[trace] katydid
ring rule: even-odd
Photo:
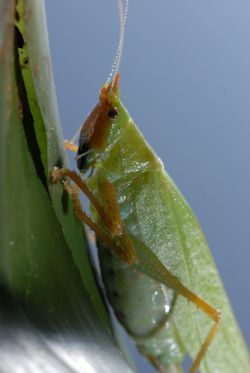
[[[78,147],[71,142],[66,142],[66,147],[76,152],[77,165],[81,174],[65,169],[53,169],[52,176],[54,182],[61,180],[65,188],[71,195],[76,215],[96,233],[101,271],[108,298],[118,319],[134,340],[141,353],[161,372],[182,372],[181,364],[187,353],[192,359],[191,373],[197,371],[215,373],[245,373],[250,372],[248,353],[231,309],[207,244],[199,225],[186,201],[164,169],[162,163],[144,139],[120,100],[118,66],[121,53],[124,27],[126,18],[121,11],[121,37],[114,65],[114,79],[105,84],[101,91],[100,99],[81,128]],[[91,219],[81,207],[79,196],[80,189],[91,201]],[[69,183],[66,179],[71,179],[74,183]]]
[[[82,127],[78,147],[70,146],[76,150],[79,169],[84,174],[90,173],[86,183],[76,172],[65,169],[54,169],[53,174],[54,182],[68,177],[75,182],[73,186],[64,181],[65,187],[72,196],[76,214],[82,220],[96,233],[99,250],[100,265],[108,297],[118,318],[130,335],[134,338],[139,349],[159,371],[180,371],[181,363],[186,353],[194,360],[190,372],[195,372],[199,366],[202,372],[217,372],[221,373],[238,372],[250,372],[248,354],[230,307],[205,239],[197,222],[190,208],[177,188],[165,171],[161,162],[139,132],[128,113],[120,101],[118,83],[118,74],[112,83],[104,86],[100,95],[100,101],[91,113]],[[92,219],[82,210],[79,199],[79,188],[88,196],[92,207]]]

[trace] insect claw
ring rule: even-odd
[[[75,187],[77,186],[71,185],[66,181],[62,180],[62,181],[64,188],[68,193],[69,194],[73,197],[75,198],[79,198],[79,189]]]

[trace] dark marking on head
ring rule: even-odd
[[[85,135],[81,132],[78,145],[78,150],[76,155],[77,157],[77,166],[80,171],[84,168],[86,162],[87,156],[87,154],[86,154],[89,150],[89,146],[88,141]]]
[[[118,116],[118,112],[117,108],[113,107],[115,108],[110,109],[108,112],[108,116],[113,119],[114,119]]]

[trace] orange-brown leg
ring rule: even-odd
[[[118,206],[116,191],[113,184],[107,180],[103,180],[98,182],[99,191],[101,195],[103,209],[108,212],[110,218],[111,224],[109,227],[107,227],[112,237],[118,241],[124,248],[127,252],[130,257],[130,260],[133,264],[136,260],[136,252],[131,241],[129,236],[125,230],[122,223],[120,214],[119,205]]]
[[[198,307],[201,310],[214,322],[206,338],[193,362],[192,366],[189,372],[191,373],[195,373],[199,366],[209,346],[212,342],[218,330],[221,320],[221,316],[220,311],[216,309],[192,292],[187,288],[169,271],[166,268],[159,260],[156,261],[152,260],[151,266],[152,270],[156,271],[156,275],[159,282],[171,287],[176,293],[177,295],[181,295]]]
[[[189,372],[190,373],[195,373],[199,367],[202,360],[209,347],[217,333],[221,320],[221,315],[220,311],[216,309],[203,300],[193,293],[186,288],[180,283],[179,290],[180,288],[180,294],[197,306],[199,309],[206,313],[209,318],[214,321],[214,322],[209,332],[198,353],[194,360]],[[177,288],[178,290],[178,285]]]
[[[218,329],[220,325],[220,314],[218,314],[218,318],[213,325],[206,339],[202,345],[202,346],[195,359],[190,370],[190,373],[195,373],[199,366],[204,356],[207,351],[209,346],[212,342],[217,333]]]
[[[69,177],[82,191],[87,197],[95,208],[100,216],[102,220],[107,228],[112,225],[112,223],[107,213],[106,213],[97,199],[88,187],[85,181],[74,171],[68,170],[70,169],[62,168],[60,169],[55,167],[52,172],[52,182],[56,182],[60,181],[65,177]]]
[[[110,219],[110,225],[108,228],[111,235],[113,237],[122,235],[123,231],[122,223],[120,215],[119,206],[118,207],[116,192],[114,187],[113,184],[105,180],[98,183],[98,187],[101,195],[103,209],[108,212]]]
[[[105,211],[99,202],[88,187],[86,183],[82,179],[76,172],[69,170],[65,168],[59,169],[55,167],[52,172],[52,182],[55,183],[61,181],[63,181],[64,187],[71,196],[72,196],[73,206],[77,216],[96,233],[96,235],[103,239],[107,243],[110,250],[118,255],[121,259],[130,264],[134,263],[136,259],[135,251],[129,238],[127,234],[124,231],[120,236],[115,234],[114,226],[118,226],[119,224],[113,222],[109,215]],[[112,239],[107,235],[103,232],[101,228],[89,218],[82,208],[79,197],[79,189],[81,189],[96,209],[108,231],[112,237]],[[69,177],[73,182],[74,180],[75,185],[70,185],[64,181],[62,177]]]
[[[214,323],[211,328],[197,355],[194,360],[191,368],[189,373],[195,373],[199,366],[209,346],[212,342],[217,332],[220,325],[221,319],[221,312],[210,305],[202,299],[182,285],[178,280],[176,286],[177,293],[181,294],[183,296],[190,301],[206,314],[210,319],[214,321]]]
[[[110,250],[116,254],[127,263],[134,264],[136,260],[136,256],[135,251],[128,235],[121,225],[120,213],[115,191],[113,184],[106,181],[100,183],[100,187],[103,203],[109,211],[113,211],[111,217],[106,214],[99,202],[90,190],[86,184],[76,172],[65,169],[59,169],[55,168],[52,173],[52,181],[55,182],[61,181],[65,176],[70,178],[84,193],[95,207],[106,227],[112,229],[109,232],[112,238],[105,234],[99,226],[91,220],[83,210],[80,203],[78,188],[69,185],[63,181],[65,189],[71,194],[76,215],[87,225],[101,238],[107,243]],[[206,314],[214,322],[201,348],[193,362],[190,373],[195,373],[209,346],[212,342],[218,330],[221,321],[220,312],[188,289],[169,271],[165,267],[158,259],[152,258],[151,269],[155,271],[156,279],[163,284],[171,287],[177,294],[181,295],[190,301]],[[113,217],[115,224],[111,222]],[[123,251],[122,247],[126,248]]]

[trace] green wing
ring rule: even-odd
[[[138,257],[137,269],[157,281],[164,282],[160,272],[165,268],[178,278],[186,287],[222,313],[222,321],[219,331],[202,362],[201,371],[207,373],[243,373],[250,372],[248,352],[236,322],[208,246],[200,227],[192,211],[174,183],[165,171],[161,162],[139,132],[126,110],[117,98],[115,103],[118,108],[119,118],[113,126],[104,158],[97,164],[95,176],[92,180],[92,186],[98,188],[95,182],[100,174],[105,175],[115,186],[117,193],[123,222],[133,241]],[[165,331],[164,338],[174,338],[174,343],[194,359],[211,328],[212,322],[205,314],[179,295],[171,317],[172,322],[169,331]],[[128,281],[128,288],[133,289],[134,284]],[[148,291],[147,281],[145,281],[145,289],[139,291]]]

